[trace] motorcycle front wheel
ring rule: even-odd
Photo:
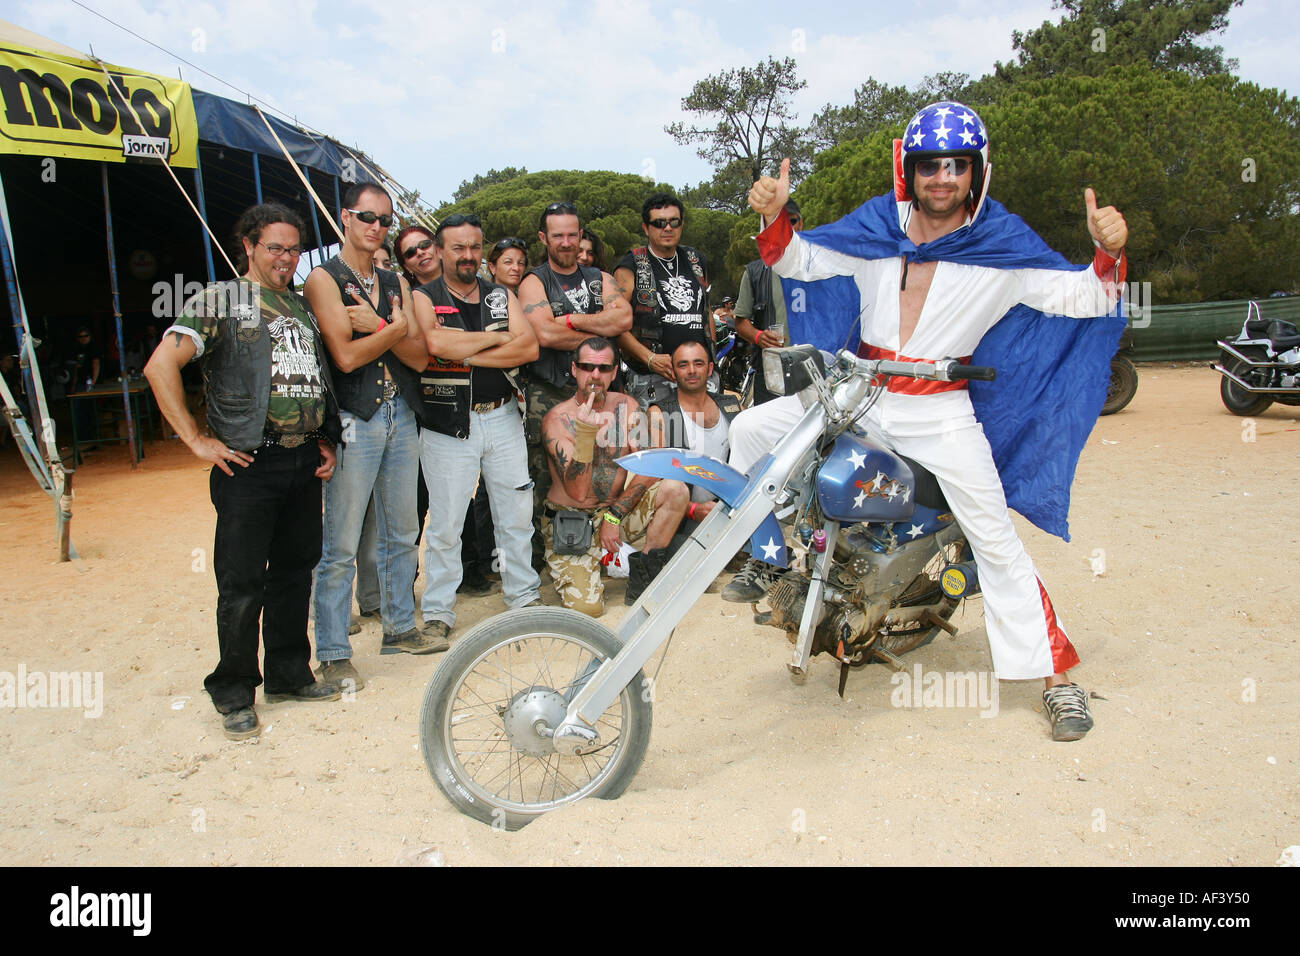
[[[1224,405],[1232,414],[1245,417],[1257,415],[1266,410],[1273,402],[1269,397],[1246,391],[1226,376],[1221,376],[1221,399]],[[1249,364],[1239,359],[1232,359],[1222,366],[1244,381],[1253,382],[1254,377],[1259,374]]]
[[[1118,412],[1129,404],[1135,395],[1138,387],[1138,373],[1136,367],[1128,358],[1116,355],[1111,359],[1110,376],[1107,395],[1100,414],[1107,415]]]
[[[624,791],[639,768],[647,749],[651,725],[650,695],[641,671],[595,722],[601,741],[595,752],[572,757],[554,752],[548,734],[563,718],[568,705],[604,661],[616,656],[622,646],[612,632],[589,616],[564,608],[537,607],[512,610],[479,624],[462,637],[440,663],[426,688],[420,719],[420,739],[425,762],[437,786],[460,811],[492,826],[515,831],[544,813],[590,796],[612,800]]]

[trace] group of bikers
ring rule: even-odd
[[[211,463],[220,662],[204,682],[232,740],[257,735],[258,621],[265,647],[266,700],[330,701],[365,684],[350,658],[354,585],[362,613],[382,618],[382,652],[424,654],[447,649],[467,566],[476,570],[470,593],[484,593],[498,573],[507,608],[539,605],[543,562],[562,604],[596,617],[604,612],[604,575],[627,574],[629,604],[665,564],[678,540],[716,504],[677,480],[651,480],[620,468],[618,458],[646,444],[700,450],[745,472],[801,413],[797,398],[774,399],[759,387],[749,411],[716,388],[708,263],[682,241],[686,207],[669,192],[647,196],[640,214],[645,240],[607,271],[599,239],[584,229],[577,205],[561,201],[544,207],[537,226],[546,259],[530,269],[524,240],[507,236],[490,247],[483,276],[484,233],[477,216],[460,214],[399,230],[385,269],[394,206],[384,188],[370,183],[350,187],[342,203],[343,242],[337,255],[312,270],[300,295],[290,289],[305,232],[297,214],[275,203],[251,208],[235,227],[242,279],[211,285],[186,305],[145,368],[162,410],[194,454]],[[748,201],[762,216],[758,261],[746,268],[734,310],[736,334],[757,352],[793,341],[780,280],[852,276],[861,299],[859,355],[914,361],[969,355],[985,333],[1017,302],[1046,310],[1052,302],[1084,303],[1083,315],[1102,314],[1124,279],[1124,218],[1086,192],[1087,225],[1098,250],[1091,270],[1070,272],[1018,221],[988,197],[988,136],[975,111],[946,101],[920,110],[895,151],[895,190],[804,241],[800,210],[789,196],[788,167],[755,183]],[[934,472],[974,549],[984,593],[987,628],[999,677],[1045,679],[1044,701],[1057,740],[1079,739],[1092,725],[1085,694],[1065,673],[1078,660],[1010,520],[990,448],[960,382],[926,395],[891,385],[870,419],[881,438]],[[186,411],[179,370],[195,358],[203,361],[209,436]],[[731,600],[757,600],[778,571],[751,557],[723,593]],[[307,634],[310,593],[320,669],[313,675]],[[422,531],[425,579],[417,618],[414,590]]]

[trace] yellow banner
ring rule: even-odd
[[[0,152],[116,162],[165,156],[173,167],[196,167],[197,124],[190,87],[185,82],[107,64],[108,77],[97,63],[10,44],[0,45]]]

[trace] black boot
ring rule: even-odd
[[[624,601],[625,605],[633,604],[661,571],[672,555],[673,548],[660,548],[644,552],[633,552],[629,558],[629,574]]]

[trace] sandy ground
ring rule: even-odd
[[[1074,677],[1095,692],[1096,729],[1081,743],[1052,743],[1037,682],[1001,684],[996,716],[985,719],[976,707],[892,707],[891,672],[877,665],[852,673],[844,701],[836,696],[837,667],[819,657],[803,687],[786,676],[787,642],[779,631],[750,624],[750,610],[706,594],[680,626],[658,679],[650,751],[629,790],[617,801],[589,800],[543,818],[518,833],[497,832],[456,812],[433,785],[418,751],[418,708],[437,657],[379,656],[379,627],[371,622],[354,641],[357,665],[369,683],[350,703],[258,705],[266,728],[259,742],[228,742],[201,685],[216,659],[213,576],[208,561],[214,521],[204,466],[175,442],[153,444],[135,472],[121,447],[94,453],[78,473],[73,536],[80,560],[57,564],[50,507],[11,449],[0,452],[1,672],[102,672],[102,716],[74,709],[0,707],[0,859],[9,864],[390,864],[432,847],[446,864],[1084,864],[1269,865],[1300,838],[1297,646],[1295,618],[1298,410],[1275,406],[1249,425],[1222,410],[1215,374],[1205,368],[1146,366],[1134,404],[1096,427],[1078,470],[1068,545],[1020,523],[1028,546],[1084,661]],[[906,658],[929,671],[990,671],[980,606],[958,611],[959,638],[944,638]],[[499,596],[461,600],[458,633],[502,607]],[[619,583],[607,624],[623,613]]]

